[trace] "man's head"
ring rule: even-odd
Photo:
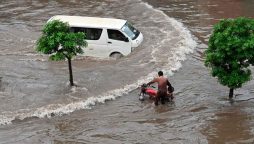
[[[158,74],[158,76],[163,76],[163,72],[161,71],[159,71]]]

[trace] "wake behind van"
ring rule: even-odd
[[[88,44],[88,47],[84,48],[84,55],[86,56],[99,57],[103,58],[110,57],[119,58],[127,55],[131,53],[133,49],[139,46],[143,40],[143,35],[127,21],[122,19],[106,18],[91,17],[75,16],[71,16],[57,15],[49,19],[48,22],[54,20],[59,20],[63,22],[67,22],[71,28],[71,32],[84,32],[86,36],[86,40]]]

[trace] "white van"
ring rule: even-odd
[[[71,16],[57,15],[49,19],[48,22],[54,20],[58,20],[69,23],[72,32],[84,32],[86,36],[86,40],[88,43],[88,47],[84,49],[84,56],[100,57],[104,58],[109,57],[120,58],[118,57],[129,55],[133,50],[133,49],[139,46],[143,40],[143,35],[127,21],[122,19],[106,18],[91,17],[75,16]]]

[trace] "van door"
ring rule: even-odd
[[[108,37],[108,41],[107,39],[108,46],[111,51],[111,53],[114,52],[118,52],[126,56],[127,55],[130,53],[131,53],[131,43],[129,38],[124,35],[121,31],[112,29],[107,29]]]
[[[85,38],[88,44],[88,46],[87,47],[82,50],[84,50],[84,54],[85,56],[102,57],[107,57],[109,52],[107,45],[107,38],[106,33],[107,33],[105,29],[104,30],[101,28],[88,28],[76,27],[72,27],[73,30],[74,28],[74,32],[84,32],[85,34]],[[105,54],[106,53],[108,54]]]
[[[88,47],[83,51],[88,53],[84,55],[86,55],[96,57],[108,57],[110,50],[108,49],[107,42],[107,37],[106,33],[107,33],[105,29],[99,28],[85,28],[86,40],[88,43]]]

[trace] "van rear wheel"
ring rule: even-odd
[[[120,53],[114,53],[110,55],[111,58],[115,59],[119,59],[124,56]]]

